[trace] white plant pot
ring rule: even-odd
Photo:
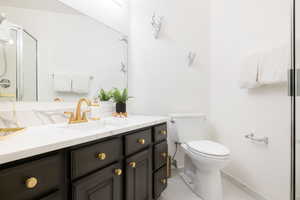
[[[100,110],[102,115],[110,115],[115,112],[115,103],[114,103],[110,101],[102,101],[100,104]]]

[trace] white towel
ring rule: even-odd
[[[261,85],[266,85],[275,84],[286,83],[288,75],[287,74],[290,67],[290,52],[289,48],[287,46],[283,47],[277,48],[263,54],[261,59],[261,63],[259,69],[259,80],[258,80]]]
[[[90,82],[90,76],[82,75],[73,75],[72,78],[72,92],[80,94],[87,94],[89,92]]]
[[[69,92],[73,91],[70,89],[72,88],[71,85],[72,81],[70,77],[66,75],[62,74],[54,74],[53,81],[54,87],[54,91],[59,92]]]
[[[254,54],[256,55],[249,56],[243,61],[240,78],[239,84],[240,88],[244,89],[248,89],[260,87],[260,83],[258,82],[259,74],[258,75],[259,70],[260,56],[259,54]]]
[[[5,21],[3,21],[1,25],[0,23],[0,42],[3,43],[7,44],[7,43],[11,42],[12,38],[10,34],[9,24]]]

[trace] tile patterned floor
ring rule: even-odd
[[[170,180],[169,178],[168,186],[167,190],[161,195],[160,200],[201,200],[199,197],[192,192],[191,191],[183,181],[179,175],[175,172],[172,178]],[[223,179],[224,195],[224,200],[256,200],[240,189],[229,181],[225,179]]]

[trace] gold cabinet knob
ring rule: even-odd
[[[35,188],[37,186],[38,182],[37,178],[33,177],[29,178],[28,178],[25,183],[26,187],[29,189]]]
[[[168,181],[164,178],[165,179],[161,179],[161,183],[165,185],[167,182]]]
[[[138,143],[144,145],[145,143],[145,139],[142,139],[142,138],[138,140]]]
[[[106,158],[106,154],[104,153],[99,153],[97,156],[99,160],[105,160]]]
[[[114,173],[118,176],[122,175],[122,170],[120,169],[115,169]]]
[[[133,168],[137,167],[136,166],[136,162],[130,162],[129,165],[130,166]]]
[[[163,152],[162,154],[161,152],[161,156],[164,158],[168,157],[167,156],[167,153]]]
[[[163,135],[166,135],[167,133],[167,131],[166,130],[162,130],[159,132]]]

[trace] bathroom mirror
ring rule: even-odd
[[[127,87],[128,56],[127,52],[128,43],[127,36],[94,19],[87,16],[57,0],[0,0],[0,101],[14,100],[21,101],[52,101],[57,98],[67,101],[74,101],[81,97],[93,98],[97,96],[97,92],[101,89],[123,88]]]

